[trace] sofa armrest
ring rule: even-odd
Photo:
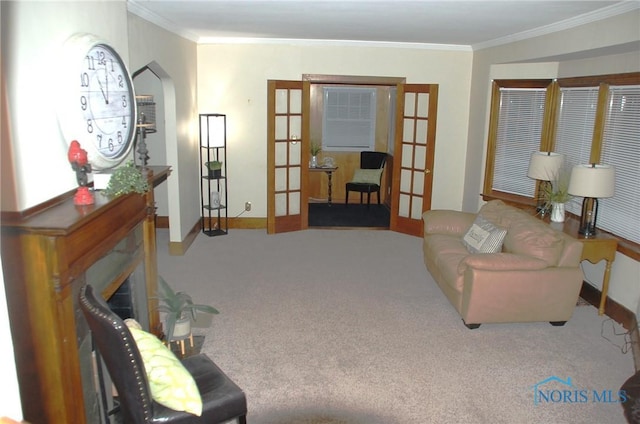
[[[483,253],[481,254],[471,254],[462,259],[458,266],[458,273],[462,274],[468,266],[469,267],[478,270],[507,271],[532,271],[544,269],[549,266],[544,260],[530,256],[507,253]]]
[[[424,234],[443,234],[463,236],[472,224],[476,216],[475,214],[465,212],[450,210],[430,210],[424,212],[422,217],[424,224]]]

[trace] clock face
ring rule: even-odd
[[[127,155],[132,147],[136,128],[136,104],[131,78],[122,60],[116,51],[106,43],[90,36],[85,35],[74,38],[67,46],[65,57],[68,61],[67,74],[63,78],[66,83],[61,85],[65,88],[61,93],[62,103],[59,113],[61,127],[67,144],[76,139],[87,153],[93,168],[100,169],[110,168],[120,163]]]

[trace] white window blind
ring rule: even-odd
[[[322,149],[326,151],[351,151],[374,150],[375,146],[376,100],[376,88],[354,87],[324,87],[323,95],[324,101]]]
[[[580,164],[589,164],[591,146],[593,138],[599,87],[584,87],[574,88],[560,87],[560,99],[554,152],[565,155],[563,172],[570,173],[573,166]],[[582,199],[573,198],[566,206],[567,211],[571,212],[580,217]]]
[[[625,86],[610,86],[604,127],[601,163],[615,166],[615,193],[613,198],[599,199],[599,209],[597,226],[636,243],[640,243],[640,85],[629,85]]]
[[[498,122],[492,190],[532,197],[535,191],[535,181],[527,177],[527,171],[531,154],[540,149],[541,137],[546,95],[546,88],[504,88],[500,89],[500,108]]]

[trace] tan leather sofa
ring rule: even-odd
[[[554,325],[564,325],[571,317],[579,296],[583,275],[579,264],[582,250],[582,243],[555,229],[526,212],[510,206],[498,199],[485,204],[477,214],[448,210],[430,210],[423,213],[424,229],[423,251],[426,267],[449,300],[459,313],[468,328],[476,328],[483,323],[530,322],[547,321]],[[474,222],[478,214],[499,228],[507,228],[501,250],[497,253],[471,253],[463,242],[463,238]]]

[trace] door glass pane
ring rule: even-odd
[[[301,163],[301,142],[291,142],[293,143],[288,143],[289,147],[289,164],[292,165],[300,165]]]
[[[411,171],[407,169],[402,169],[401,172],[400,190],[405,193],[411,191],[411,183],[412,171]]]
[[[287,190],[287,175],[286,168],[277,168],[275,171],[275,190],[278,191],[283,191]]]
[[[405,100],[404,115],[407,116],[415,116],[415,93],[405,93]]]
[[[414,171],[413,176],[414,174],[413,183],[413,188],[412,193],[417,195],[421,195],[423,194],[424,184],[424,173],[421,171]]]
[[[300,214],[300,205],[301,201],[300,196],[300,192],[293,192],[289,193],[289,199],[290,209],[289,214],[292,215],[296,215]]]
[[[275,212],[276,216],[283,216],[287,215],[287,194],[285,193],[277,193],[275,196]]]
[[[275,94],[276,98],[275,111],[276,114],[282,114],[287,113],[288,109],[287,107],[288,91],[287,89],[277,89]]]
[[[414,140],[414,120],[412,119],[404,119],[403,124],[403,141],[406,142],[413,142]]]
[[[290,116],[290,124],[289,122],[290,127],[289,130],[290,138],[294,140],[297,140],[301,138],[302,129],[301,128],[301,116]]]
[[[429,95],[428,93],[419,93],[418,96],[418,106],[417,104],[418,110],[416,116],[425,118],[428,117]]]
[[[427,151],[426,146],[423,145],[415,147],[414,168],[424,170],[426,167],[426,155]]]
[[[302,104],[302,90],[297,89],[289,90],[290,96],[290,106],[289,113],[294,114],[299,114],[303,111],[301,110]]]
[[[287,116],[277,116],[275,119],[275,140],[287,140],[288,138],[287,125],[288,121]]]
[[[402,146],[402,162],[401,166],[405,168],[411,168],[412,166],[413,152],[413,146],[411,145],[406,144]]]
[[[422,213],[422,197],[418,197],[414,196],[413,198],[412,196],[411,214],[411,218],[414,219],[421,219]]]
[[[289,170],[289,190],[300,190],[301,187],[300,182],[300,167],[290,167]]]
[[[278,166],[282,166],[286,165],[287,161],[287,152],[286,148],[288,143],[286,142],[278,142],[276,143],[275,144],[275,165]]]
[[[426,120],[421,119],[416,121],[416,133],[415,142],[419,144],[426,144],[427,140],[427,133],[428,121]]]
[[[400,194],[399,203],[399,211],[398,215],[401,217],[409,217],[409,196],[404,194]]]

